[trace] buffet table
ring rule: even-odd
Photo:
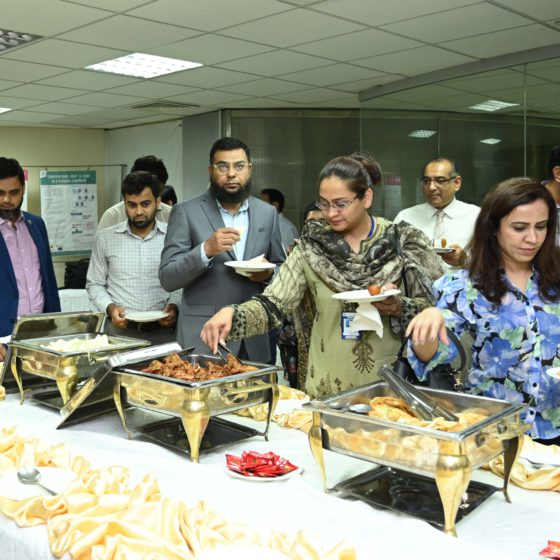
[[[75,454],[83,455],[94,467],[121,465],[129,468],[132,480],[141,480],[147,472],[155,475],[163,493],[192,505],[203,499],[213,509],[232,521],[245,523],[265,532],[275,530],[291,534],[303,529],[334,545],[344,539],[356,547],[359,559],[408,558],[418,560],[503,559],[536,560],[549,539],[560,537],[560,501],[558,493],[528,491],[509,485],[513,504],[508,504],[500,491],[496,493],[457,525],[459,538],[447,536],[424,522],[323,493],[318,471],[308,446],[307,435],[297,430],[271,425],[269,443],[257,437],[203,454],[199,464],[192,463],[186,455],[165,448],[138,437],[128,441],[116,412],[72,427],[56,430],[60,418],[57,412],[27,400],[21,406],[17,395],[9,395],[0,404],[0,428],[17,425],[20,435],[37,437],[50,444],[66,443]],[[243,449],[272,450],[303,467],[303,474],[288,480],[262,483],[231,478],[224,469],[226,451],[240,454]],[[52,560],[45,526],[21,529],[10,519],[0,517],[1,560]],[[372,468],[373,464],[325,451],[330,485]],[[472,478],[501,487],[503,481],[487,471],[477,471]],[[234,421],[263,429],[252,420],[230,416]]]

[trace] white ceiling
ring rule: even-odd
[[[285,0],[2,0],[2,29],[41,35],[45,38],[29,45],[11,49],[0,55],[0,106],[15,109],[0,115],[0,126],[35,126],[117,128],[224,108],[299,108],[307,107],[359,108],[358,91],[492,57],[560,44],[560,0]],[[524,68],[498,70],[478,79],[465,78],[392,94],[367,104],[373,107],[461,110],[490,96],[507,101],[519,98]],[[137,51],[201,62],[203,67],[148,80],[84,71],[84,66]],[[527,83],[535,112],[560,112],[560,63],[558,59],[533,65]],[[149,111],[132,106],[159,101],[195,104],[191,109]]]

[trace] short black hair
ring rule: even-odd
[[[553,171],[554,167],[560,166],[560,144],[553,147],[550,153],[549,160],[548,169],[549,179],[553,179],[554,177]]]
[[[285,204],[285,198],[282,192],[276,189],[270,188],[266,188],[261,190],[261,194],[267,195],[270,203],[278,203],[278,207],[279,213],[283,211]]]
[[[251,162],[250,151],[247,145],[242,141],[238,139],[230,137],[225,137],[216,141],[212,146],[210,152],[210,164],[214,163],[213,162],[214,154],[218,151],[230,151],[240,149],[244,150],[247,157],[248,162]]]
[[[143,171],[149,172],[156,175],[160,183],[160,188],[166,184],[169,176],[166,168],[162,160],[153,155],[146,155],[136,159],[130,172]]]
[[[159,196],[160,187],[158,175],[144,171],[136,171],[127,175],[124,179],[122,185],[121,192],[124,198],[125,195],[138,195],[142,193],[145,188],[150,188],[156,200]]]
[[[162,202],[167,204],[169,202],[176,205],[178,201],[176,193],[172,185],[167,185],[161,190],[160,197]]]
[[[25,185],[25,175],[23,170],[21,166],[17,160],[13,158],[0,157],[0,179],[4,179],[8,178],[17,177],[22,187],[26,186]]]
[[[455,160],[443,156],[439,157],[432,158],[424,163],[422,170],[422,174],[423,176],[427,166],[433,163],[440,163],[449,162],[451,166],[451,171],[452,179],[460,175],[460,174],[457,168]]]

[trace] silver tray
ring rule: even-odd
[[[204,381],[184,381],[142,371],[148,367],[152,359],[162,359],[171,353],[167,352],[158,356],[151,355],[149,360],[129,361],[113,368],[115,378],[114,399],[124,427],[131,438],[131,432],[127,429],[125,407],[132,406],[181,418],[189,442],[191,459],[197,463],[199,459],[200,444],[210,418],[218,415],[233,412],[256,404],[269,403],[266,430],[261,433],[267,440],[271,416],[278,400],[277,367],[266,364],[244,361],[244,364],[255,366],[257,370]],[[198,363],[203,367],[210,362],[223,364],[223,359],[212,355],[192,354],[187,351],[177,352],[183,360],[193,364]]]
[[[504,452],[505,477],[503,490],[508,502],[507,486],[513,463],[519,451],[519,439],[526,430],[528,425],[522,423],[520,416],[525,406],[503,401],[465,394],[422,388],[423,392],[453,412],[458,413],[470,409],[485,414],[485,419],[460,431],[449,432],[401,423],[344,411],[350,404],[367,403],[376,396],[396,396],[384,381],[362,386],[319,401],[315,401],[303,406],[313,412],[313,422],[309,437],[312,452],[321,470],[324,488],[328,492],[323,454],[323,448],[405,471],[435,478],[444,507],[446,520],[445,531],[455,535],[455,516],[462,495],[467,487],[472,471]]]

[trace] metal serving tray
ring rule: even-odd
[[[70,340],[74,339],[87,340],[94,338],[100,334],[87,332],[43,337],[12,341],[10,345],[12,350],[11,363],[12,372],[20,389],[21,401],[24,402],[24,389],[22,377],[22,373],[48,379],[55,382],[64,404],[72,397],[79,382],[86,379],[104,362],[113,355],[130,349],[148,346],[149,341],[126,337],[108,336],[109,347],[95,352],[60,352],[46,347],[49,343],[61,340]],[[106,397],[110,398],[110,391]]]
[[[445,510],[445,532],[455,535],[455,517],[463,494],[469,483],[471,472],[503,452],[505,472],[503,491],[508,502],[507,487],[512,466],[520,449],[519,440],[528,427],[519,419],[524,406],[503,401],[465,394],[422,388],[423,392],[454,413],[473,409],[482,414],[486,415],[486,419],[458,432],[448,432],[391,421],[345,411],[350,404],[367,403],[377,396],[396,396],[385,382],[377,382],[362,386],[319,401],[314,401],[304,406],[313,412],[313,422],[309,437],[311,449],[321,470],[324,489],[328,491],[323,452],[323,448],[373,462],[404,471],[435,478]]]
[[[262,403],[269,403],[267,420],[265,432],[258,433],[268,439],[270,420],[278,399],[277,367],[266,364],[244,361],[244,364],[255,366],[257,370],[206,381],[184,381],[142,371],[147,368],[153,359],[163,359],[172,352],[167,351],[156,355],[156,346],[146,351],[138,351],[115,357],[113,371],[115,376],[114,399],[124,427],[130,438],[132,435],[126,424],[125,406],[130,406],[163,413],[180,418],[188,438],[191,458],[194,462],[198,462],[201,441],[210,418]],[[217,356],[198,354],[191,354],[187,350],[178,353],[182,360],[203,366],[210,362],[222,364],[223,360]],[[145,354],[149,351],[150,355],[148,360]]]

